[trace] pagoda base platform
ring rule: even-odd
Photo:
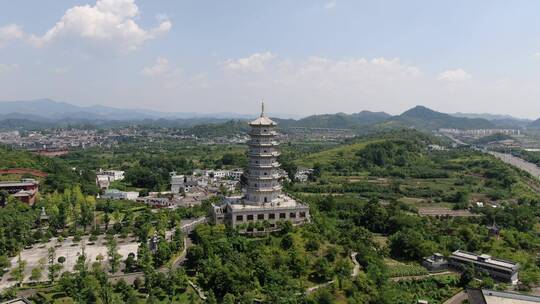
[[[220,224],[225,224],[234,227],[244,226],[252,228],[256,225],[259,229],[263,226],[265,230],[275,230],[279,221],[288,221],[295,225],[306,223],[310,221],[309,207],[305,204],[301,203],[286,195],[282,194],[274,201],[269,203],[257,205],[246,203],[242,196],[234,197],[226,197],[220,205],[212,205],[210,218],[213,223]]]

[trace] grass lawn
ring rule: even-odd
[[[342,159],[352,159],[355,157],[355,153],[365,148],[369,144],[384,141],[382,140],[372,140],[353,144],[341,146],[327,150],[311,154],[306,157],[302,159],[297,160],[296,163],[299,167],[305,167],[312,168],[316,162],[322,165],[330,164],[335,161]]]

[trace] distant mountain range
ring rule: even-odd
[[[540,129],[540,119],[538,119],[534,121],[529,124],[528,127],[532,129]]]
[[[171,112],[162,112],[145,109],[132,109],[118,108],[99,105],[89,106],[79,106],[64,102],[60,102],[49,99],[38,99],[40,100],[22,101],[14,101],[0,102],[0,117],[9,115],[11,119],[14,115],[18,118],[27,118],[34,119],[39,118],[43,120],[56,120],[68,118],[75,119],[104,120],[115,120],[120,121],[167,118],[170,119],[177,119],[210,118],[247,119],[253,116],[233,113],[217,113],[207,114],[193,113]]]
[[[169,113],[149,110],[116,108],[98,105],[85,107],[47,99],[41,100],[0,102],[0,128],[24,128],[31,129],[53,127],[77,126],[84,125],[107,127],[120,126],[135,124],[160,127],[189,127],[206,124],[221,123],[231,120],[248,120],[255,115],[228,113],[201,114],[193,113]],[[314,115],[299,119],[290,119],[291,115],[279,115],[281,118],[275,118],[282,128],[298,127],[366,130],[396,128],[414,128],[422,130],[437,130],[441,128],[471,129],[492,128],[531,128],[540,129],[540,119],[533,122],[529,120],[516,118],[506,115],[480,114],[469,114],[463,113],[447,114],[435,111],[423,106],[417,106],[399,115],[393,116],[383,112],[377,112],[363,111],[351,114],[342,113]]]

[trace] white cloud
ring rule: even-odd
[[[91,5],[75,6],[67,10],[58,22],[42,36],[38,36],[32,35],[30,39],[31,43],[37,46],[42,46],[63,39],[81,39],[92,44],[111,46],[116,49],[123,51],[127,51],[136,49],[146,41],[155,38],[161,34],[168,32],[172,28],[172,23],[167,19],[161,19],[157,27],[147,30],[140,27],[135,21],[139,15],[139,9],[133,0],[98,0],[95,5]]]
[[[538,52],[536,52],[533,56],[537,58],[540,58],[540,51]]]
[[[331,9],[335,7],[336,7],[337,3],[337,0],[332,0],[330,1],[325,4],[325,8],[327,9]]]
[[[403,109],[407,103],[415,104],[420,102],[419,93],[423,91],[424,80],[421,72],[417,67],[402,62],[397,58],[375,58],[371,59],[361,58],[334,59],[316,56],[298,60],[283,59],[269,52],[254,54],[245,58],[231,59],[225,64],[224,69],[227,73],[223,78],[210,85],[226,92],[223,96],[233,96],[245,98],[246,104],[252,100],[260,100],[261,96],[273,100],[278,108],[274,111],[284,111],[290,113],[353,111],[357,109],[378,109],[377,103],[394,101]],[[237,103],[241,101],[229,100],[233,103]],[[244,108],[245,104],[239,107]]]
[[[0,74],[1,74],[15,70],[19,68],[20,67],[16,64],[4,64],[0,63]]]
[[[158,57],[155,62],[152,66],[146,67],[141,71],[142,74],[147,76],[154,77],[163,75],[169,72],[170,68],[169,62],[168,59],[162,57]]]
[[[63,67],[57,67],[53,69],[53,73],[59,75],[63,75],[69,73],[71,69],[70,67],[65,66]]]
[[[0,28],[0,47],[2,47],[6,45],[10,42],[14,40],[19,40],[24,38],[24,34],[22,30],[18,25],[14,24],[9,24]]]
[[[470,80],[472,78],[471,75],[461,68],[457,68],[459,69],[449,70],[444,71],[438,75],[438,80],[450,82],[462,82]]]
[[[229,59],[225,64],[225,68],[229,70],[237,71],[256,72],[261,72],[265,70],[265,65],[277,56],[269,52],[264,53],[256,53],[248,57],[232,60],[234,59]]]

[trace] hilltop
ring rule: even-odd
[[[385,124],[400,125],[403,127],[425,130],[437,130],[441,128],[472,129],[491,128],[495,127],[495,124],[485,119],[479,118],[468,118],[456,117],[443,113],[435,111],[423,106],[417,106],[406,111],[400,115],[391,118],[385,122]]]

